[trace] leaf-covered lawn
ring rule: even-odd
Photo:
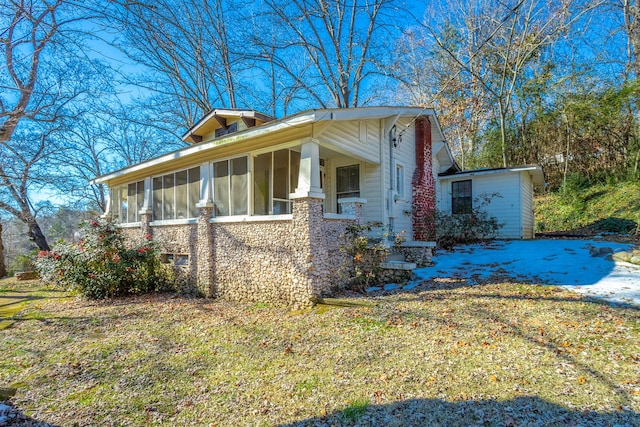
[[[76,299],[52,300],[21,312],[25,319],[0,332],[0,386],[18,389],[11,402],[33,419],[59,425],[315,425],[615,425],[640,425],[640,313],[637,309],[611,307],[556,288],[505,283],[469,287],[463,283],[443,281],[425,284],[415,292],[353,300],[377,304],[370,306],[340,307],[320,306],[309,312],[290,312],[283,308],[159,295],[95,303]]]

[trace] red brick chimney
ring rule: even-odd
[[[436,208],[435,187],[432,165],[432,155],[431,124],[427,116],[419,116],[415,123],[415,134],[416,168],[412,179],[413,199],[413,239],[416,241],[435,241],[435,212]]]

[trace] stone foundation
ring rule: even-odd
[[[390,283],[401,284],[405,284],[409,282],[413,277],[413,273],[411,269],[401,269],[387,268],[383,268],[379,275],[379,284],[382,285]]]
[[[419,267],[424,267],[432,264],[433,252],[435,248],[435,242],[405,242],[399,247],[394,249],[403,255],[406,262],[415,263]]]
[[[150,233],[159,246],[165,262],[172,265],[181,292],[245,302],[265,302],[280,305],[299,307],[310,306],[325,290],[345,282],[349,274],[350,260],[340,250],[342,236],[346,227],[355,223],[357,219],[333,218],[324,218],[322,211],[322,200],[310,197],[293,200],[293,214],[282,219],[271,217],[267,219],[249,218],[245,221],[231,222],[210,219],[211,206],[200,206],[201,214],[195,223],[172,225],[150,225],[138,228],[126,227],[121,230],[126,239],[136,241]]]

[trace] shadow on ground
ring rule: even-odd
[[[380,405],[368,405],[361,403],[354,403],[342,410],[324,416],[306,419],[279,426],[284,427],[292,427],[311,426],[315,427],[344,426],[442,426],[468,425],[515,426],[525,425],[548,426],[609,426],[613,425],[624,426],[640,426],[640,414],[622,408],[615,412],[575,411],[533,396],[526,396],[507,401],[481,400],[477,401],[471,400],[452,402],[436,399],[415,399]]]
[[[45,422],[39,421],[26,415],[20,410],[12,405],[10,401],[6,401],[4,402],[0,401],[0,426],[13,427],[58,427],[56,426]]]

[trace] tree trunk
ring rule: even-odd
[[[45,251],[49,251],[50,249],[45,236],[36,220],[33,216],[31,216],[25,221],[28,227],[28,233],[29,239],[37,245],[39,249]]]
[[[3,226],[0,223],[0,277],[3,277],[7,275],[4,253],[4,249],[2,237]]]
[[[499,106],[500,123],[501,139],[501,145],[502,157],[503,167],[506,168],[507,166],[506,138],[506,113],[501,100],[498,101]]]

